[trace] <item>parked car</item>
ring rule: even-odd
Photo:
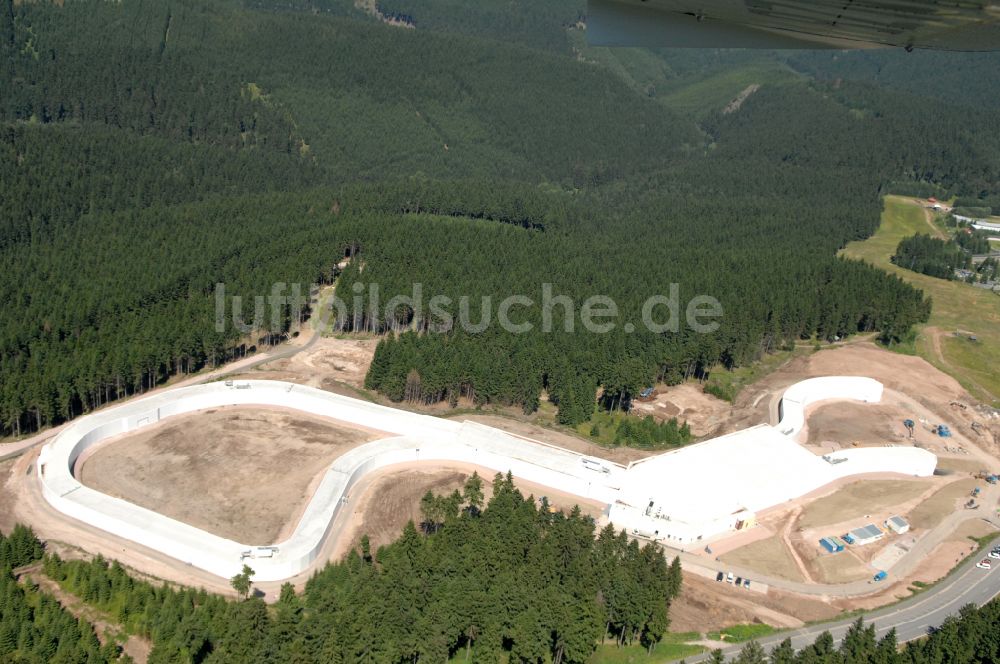
[[[746,588],[750,588],[751,583],[749,579],[744,579],[743,582],[743,587]]]
[[[984,559],[975,565],[979,568],[987,570],[990,570],[992,566],[990,559]]]
[[[727,582],[729,583],[733,583],[734,577],[734,576],[732,572],[728,572],[727,577]]]
[[[724,580],[725,576],[724,572],[719,571],[716,577],[716,582],[720,582]]]
[[[742,584],[742,578],[740,577],[736,577],[735,581],[735,585],[739,588]]]
[[[1000,559],[1000,552],[996,551],[992,551],[987,555],[991,558],[996,559]]]

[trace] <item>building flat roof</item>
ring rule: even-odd
[[[870,539],[881,536],[885,533],[873,523],[865,526],[851,530],[851,534],[854,538],[859,540]]]

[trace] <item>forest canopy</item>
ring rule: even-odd
[[[567,424],[586,420],[597,405],[618,410],[653,381],[675,382],[752,362],[784,344],[871,331],[890,345],[928,315],[930,303],[914,288],[870,266],[834,257],[844,243],[869,236],[877,226],[882,193],[903,183],[954,194],[981,206],[1000,192],[1000,113],[914,92],[919,72],[892,65],[892,75],[873,81],[869,68],[800,57],[725,52],[619,51],[613,65],[596,51],[579,49],[582,3],[387,3],[382,18],[345,0],[13,3],[0,2],[0,181],[0,298],[0,435],[22,434],[155,386],[171,376],[218,364],[288,337],[310,313],[279,306],[249,332],[216,327],[215,284],[251,302],[276,284],[336,284],[344,293],[378,284],[385,298],[412,293],[414,284],[452,300],[536,296],[544,284],[579,303],[596,294],[614,299],[622,322],[639,320],[645,300],[679,287],[682,299],[710,295],[723,306],[718,329],[711,333],[627,331],[509,335],[492,325],[481,333],[428,334],[430,319],[410,314],[383,321],[351,309],[341,329],[384,335],[366,384],[393,399],[515,405],[532,412],[546,393]],[[710,94],[720,74],[754,76],[765,70],[779,73],[731,112],[710,105],[688,115],[669,96]],[[409,17],[415,29],[385,24],[385,13]],[[538,309],[525,312],[526,322],[540,324]],[[973,65],[986,71],[993,61],[977,57]]]

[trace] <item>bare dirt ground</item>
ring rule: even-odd
[[[729,584],[714,581],[698,575],[685,573],[680,595],[670,607],[671,631],[702,633],[738,624],[761,622],[775,626],[793,628],[802,626],[804,622],[832,618],[839,610],[819,600],[797,597],[771,589],[766,596],[735,588]]]
[[[766,539],[755,542],[720,556],[720,560],[726,563],[755,570],[767,575],[799,582],[805,579],[783,539],[780,535],[774,535]]]
[[[813,564],[814,571],[813,576],[817,581],[824,583],[845,583],[870,578],[872,574],[871,568],[854,554],[854,550],[846,550],[840,553],[825,555],[816,558]]]
[[[352,448],[382,435],[328,419],[274,409],[237,407],[216,409],[169,419],[157,425],[103,444],[83,460],[78,472],[81,482],[92,488],[129,501],[229,539],[252,545],[272,544],[289,535],[323,472],[337,457]]]
[[[409,520],[419,525],[421,521],[420,499],[429,490],[439,495],[448,494],[463,487],[468,475],[457,470],[430,467],[396,471],[382,474],[363,495],[354,501],[356,515],[351,536],[343,538],[350,541],[349,548],[357,548],[363,535],[368,535],[373,551],[396,540]],[[489,483],[489,478],[484,478],[484,484]]]
[[[829,495],[818,499],[805,506],[797,525],[801,528],[813,528],[833,525],[882,511],[886,509],[917,498],[927,492],[934,484],[929,480],[872,480],[853,482]]]
[[[960,508],[969,497],[972,491],[979,484],[973,479],[964,479],[952,483],[942,488],[909,512],[906,516],[913,528],[929,528],[939,523],[944,516]]]
[[[823,350],[795,358],[778,370],[743,390],[734,403],[733,416],[725,425],[725,431],[734,431],[750,425],[771,420],[777,415],[776,404],[782,391],[791,385],[806,378],[833,375],[868,376],[880,381],[888,388],[907,395],[926,407],[943,415],[957,413],[948,404],[954,400],[970,403],[970,397],[957,381],[920,358],[887,351],[870,342],[862,341]],[[956,420],[953,430],[959,428]]]
[[[420,499],[429,490],[438,495],[449,494],[455,490],[461,490],[467,478],[477,471],[483,481],[484,498],[488,502],[492,495],[493,472],[463,464],[450,463],[446,466],[436,463],[415,463],[395,466],[377,472],[363,492],[351,498],[350,503],[353,507],[353,514],[341,538],[343,545],[336,547],[338,557],[359,544],[362,536],[367,535],[373,550],[397,539],[408,521],[421,522]],[[599,519],[605,509],[602,505],[515,478],[515,485],[522,494],[539,500],[544,495],[552,507],[568,512],[578,505],[583,513]]]
[[[643,417],[650,415],[661,421],[676,417],[679,421],[688,423],[695,437],[707,436],[715,432],[732,414],[732,405],[704,392],[700,385],[687,383],[676,386],[668,386],[662,385],[657,387],[657,395],[652,401],[646,402],[637,401],[633,403],[633,413]]]
[[[904,438],[902,422],[906,413],[894,405],[852,403],[848,402],[839,402],[820,406],[809,413],[807,443],[815,445],[832,442],[846,447],[856,443],[860,446],[876,446]]]
[[[267,380],[282,380],[357,397],[357,391],[363,388],[365,376],[372,360],[378,340],[374,338],[320,337],[312,347],[293,356],[269,362],[235,378],[243,378]]]
[[[849,548],[843,552],[832,554],[823,549],[817,542],[823,537],[842,534],[854,528],[873,523],[881,526],[892,515],[908,516],[912,510],[923,505],[953,479],[936,477],[925,479],[855,481],[805,506],[799,519],[794,523],[789,541],[797,556],[805,566],[809,577],[821,583],[846,583],[867,578],[876,569],[896,560],[928,529],[941,523],[952,510],[934,512],[919,526],[912,525],[911,532],[901,536],[888,531],[883,539],[873,544]]]
[[[10,533],[17,521],[13,508],[16,501],[15,493],[9,485],[17,459],[10,459],[0,463],[0,530],[4,533]]]

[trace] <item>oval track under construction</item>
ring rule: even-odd
[[[372,471],[399,464],[417,462],[458,462],[512,474],[521,479],[606,505],[609,519],[618,527],[654,534],[652,538],[683,548],[752,524],[754,512],[796,497],[844,477],[882,472],[927,476],[934,471],[935,455],[916,448],[873,448],[841,451],[836,462],[809,453],[794,440],[803,420],[802,410],[810,403],[825,399],[859,397],[866,402],[880,399],[881,385],[872,379],[834,377],[808,380],[790,389],[783,421],[775,427],[762,425],[624,466],[590,457],[471,422],[456,422],[381,406],[303,386],[271,381],[227,381],[173,390],[84,417],[72,423],[43,449],[36,464],[44,498],[63,514],[223,578],[233,575],[249,557],[261,581],[278,581],[304,572],[317,558],[333,523],[356,483]],[[106,438],[145,427],[170,417],[228,405],[262,405],[282,407],[388,432],[391,436],[354,448],[339,458],[329,467],[290,537],[270,546],[247,546],[83,486],[73,473],[77,460],[89,448]],[[717,477],[733,476],[709,501],[679,500],[683,494],[691,495],[710,472]]]

